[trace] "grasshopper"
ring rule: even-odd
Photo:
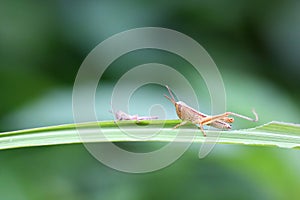
[[[234,118],[228,117],[230,115],[238,117],[247,120],[255,122],[258,121],[258,116],[254,109],[252,111],[255,117],[255,119],[250,118],[233,112],[226,112],[222,114],[211,116],[207,115],[196,110],[192,108],[183,102],[182,101],[178,101],[176,102],[174,97],[169,87],[166,84],[166,88],[167,88],[171,97],[171,98],[168,96],[164,94],[165,97],[175,106],[177,115],[182,121],[182,122],[178,124],[173,128],[175,129],[189,122],[199,126],[200,129],[204,136],[206,136],[206,134],[203,128],[203,125],[206,125],[214,127],[220,129],[231,129],[231,125],[228,123],[232,123],[234,122]]]
[[[130,115],[120,110],[116,112],[115,111],[115,116],[116,120],[120,121],[123,120],[136,120],[138,122],[141,120],[145,120],[158,119],[158,117],[156,116],[138,116],[137,114],[135,115]]]
[[[111,112],[115,115],[115,121],[128,120],[136,120],[137,123],[139,123],[139,121],[144,120],[158,119],[158,117],[156,116],[142,116],[134,115],[130,115],[120,110],[116,112],[110,111]]]

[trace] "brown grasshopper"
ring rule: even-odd
[[[110,111],[111,112],[115,115],[115,121],[128,120],[136,120],[137,123],[142,120],[146,120],[157,119],[159,118],[156,116],[142,116],[134,115],[130,115],[120,110],[116,112]]]
[[[244,119],[255,122],[258,121],[258,116],[254,109],[252,111],[255,116],[255,119],[250,118],[236,113],[230,112],[226,112],[222,114],[218,115],[210,116],[200,112],[192,108],[181,101],[176,102],[174,97],[169,87],[166,84],[166,88],[167,88],[171,97],[171,99],[169,96],[165,95],[164,96],[173,103],[176,109],[176,112],[178,116],[182,121],[182,122],[178,124],[173,128],[175,129],[181,126],[186,124],[187,122],[191,122],[196,125],[198,125],[202,132],[205,137],[206,135],[202,125],[206,125],[221,129],[231,129],[231,125],[228,123],[233,123],[235,118],[231,118],[227,116],[231,115]]]
[[[141,120],[147,120],[156,119],[159,117],[155,116],[141,116],[141,117],[137,115],[130,115],[120,110],[114,113],[115,115],[115,117],[117,121],[126,120],[136,120],[138,122]]]

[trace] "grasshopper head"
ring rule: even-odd
[[[186,108],[186,104],[184,102],[180,101],[179,101],[175,103],[176,111],[177,114],[180,119],[182,119],[182,111],[185,106]]]
[[[181,115],[182,111],[181,113],[182,107],[182,105],[178,102],[175,103],[176,112],[179,118],[181,119]]]

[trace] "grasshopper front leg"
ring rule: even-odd
[[[188,122],[186,121],[182,121],[182,122],[173,127],[173,129],[175,129],[181,126],[186,124]]]
[[[199,127],[201,131],[202,132],[204,137],[206,137],[206,134],[204,130],[202,125],[200,123]]]

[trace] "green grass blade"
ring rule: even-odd
[[[126,126],[132,134],[139,134],[145,137],[160,129],[160,133],[146,140],[141,137],[131,137],[123,133],[113,121],[107,121],[83,123],[78,125],[72,124],[45,127],[8,132],[0,133],[0,149],[6,149],[26,147],[51,145],[68,144],[81,143],[82,140],[78,134],[76,127],[84,129],[88,133],[95,133],[101,126],[101,131],[105,134],[106,138],[97,137],[93,134],[87,135],[88,141],[91,142],[130,142],[134,141],[147,142],[159,141],[160,142],[172,142],[176,136],[177,130],[171,129],[175,124],[179,123],[179,120],[155,120],[151,121],[143,121],[138,124],[139,126],[133,121],[126,121],[118,122],[119,125]],[[261,126],[249,129],[224,131],[214,130],[206,130],[208,137],[213,134],[220,133],[217,143],[234,144],[253,145],[276,146],[286,148],[293,148],[300,147],[300,124],[296,124],[279,122],[274,121]],[[197,131],[196,137],[193,142],[203,142],[208,138],[203,137],[201,131],[191,124],[179,128],[188,134]],[[185,142],[189,136],[181,136],[181,138],[177,138],[179,142]],[[158,127],[163,126],[163,128]]]

